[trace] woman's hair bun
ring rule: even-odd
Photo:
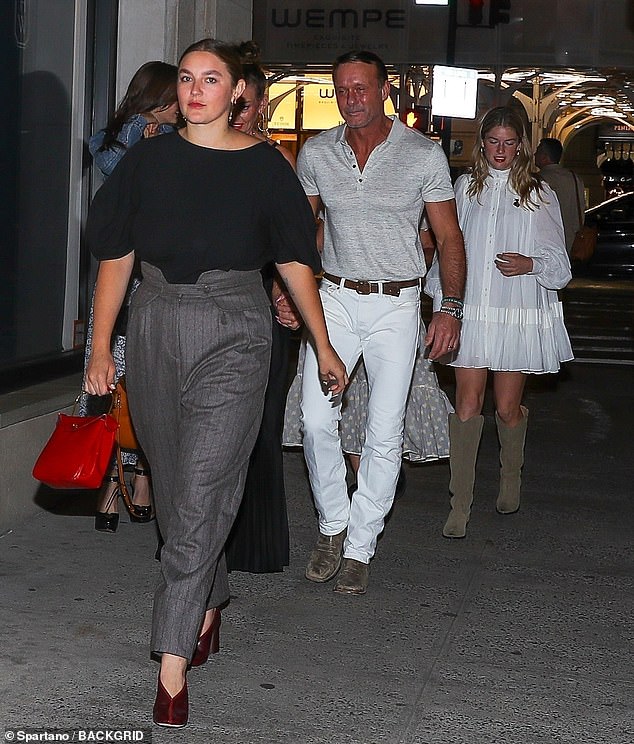
[[[254,40],[241,42],[238,46],[238,52],[243,64],[259,64],[260,60],[260,47]]]

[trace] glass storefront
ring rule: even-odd
[[[287,147],[296,155],[299,148],[308,137],[316,133],[339,125],[343,123],[336,101],[334,88],[331,76],[310,73],[302,74],[289,74],[289,75],[269,86],[269,98],[268,127],[270,136]],[[396,109],[393,101],[391,97],[385,103],[385,110],[388,115],[396,114]],[[390,76],[392,86],[398,86],[398,76]]]
[[[96,22],[107,7],[116,9],[116,2],[100,2],[100,16],[95,16],[96,0],[3,0],[0,4],[0,46],[3,98],[5,106],[0,144],[2,167],[0,223],[0,271],[2,282],[0,300],[0,384],[6,376],[19,377],[19,370],[37,366],[42,380],[61,358],[81,354],[83,319],[89,261],[82,246],[81,233],[90,194],[90,164],[85,145],[91,127],[95,40],[98,36]],[[108,24],[117,18],[110,12]],[[106,37],[114,38],[110,28]]]

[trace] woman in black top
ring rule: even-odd
[[[217,650],[218,608],[230,598],[222,550],[239,504],[250,453],[260,421],[269,360],[271,319],[259,269],[273,259],[315,342],[324,392],[341,392],[347,381],[344,367],[329,342],[314,277],[319,268],[311,209],[291,168],[277,150],[229,127],[230,108],[243,90],[240,61],[232,47],[208,38],[189,47],[180,59],[178,81],[179,105],[188,125],[183,130],[137,144],[96,195],[86,230],[92,251],[101,261],[96,288],[93,350],[85,382],[88,393],[105,394],[112,388],[115,373],[108,342],[135,257],[142,261],[143,281],[131,304],[128,331],[127,379],[136,431],[153,470],[157,519],[165,542],[161,558],[161,579],[154,602],[152,651],[162,657],[153,719],[160,725],[183,726],[188,721],[187,668],[206,662],[209,651]]]

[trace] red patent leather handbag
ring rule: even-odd
[[[118,423],[111,414],[84,417],[59,413],[54,431],[44,447],[33,468],[33,477],[52,488],[59,489],[90,489],[99,488],[107,471],[110,466]]]

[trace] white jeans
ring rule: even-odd
[[[321,390],[316,356],[310,342],[307,347],[303,372],[302,402],[303,444],[312,490],[319,516],[319,529],[323,535],[335,535],[348,528],[343,556],[368,563],[375,551],[377,539],[384,526],[384,520],[392,505],[401,462],[405,408],[417,349],[420,320],[420,291],[418,287],[402,289],[399,298],[381,294],[359,295],[353,290],[343,288],[323,279],[320,292],[331,343],[350,372],[362,354],[367,371],[369,394],[365,444],[362,449],[356,489],[351,502],[347,494],[345,465],[338,428],[341,415],[340,405],[333,405]]]

